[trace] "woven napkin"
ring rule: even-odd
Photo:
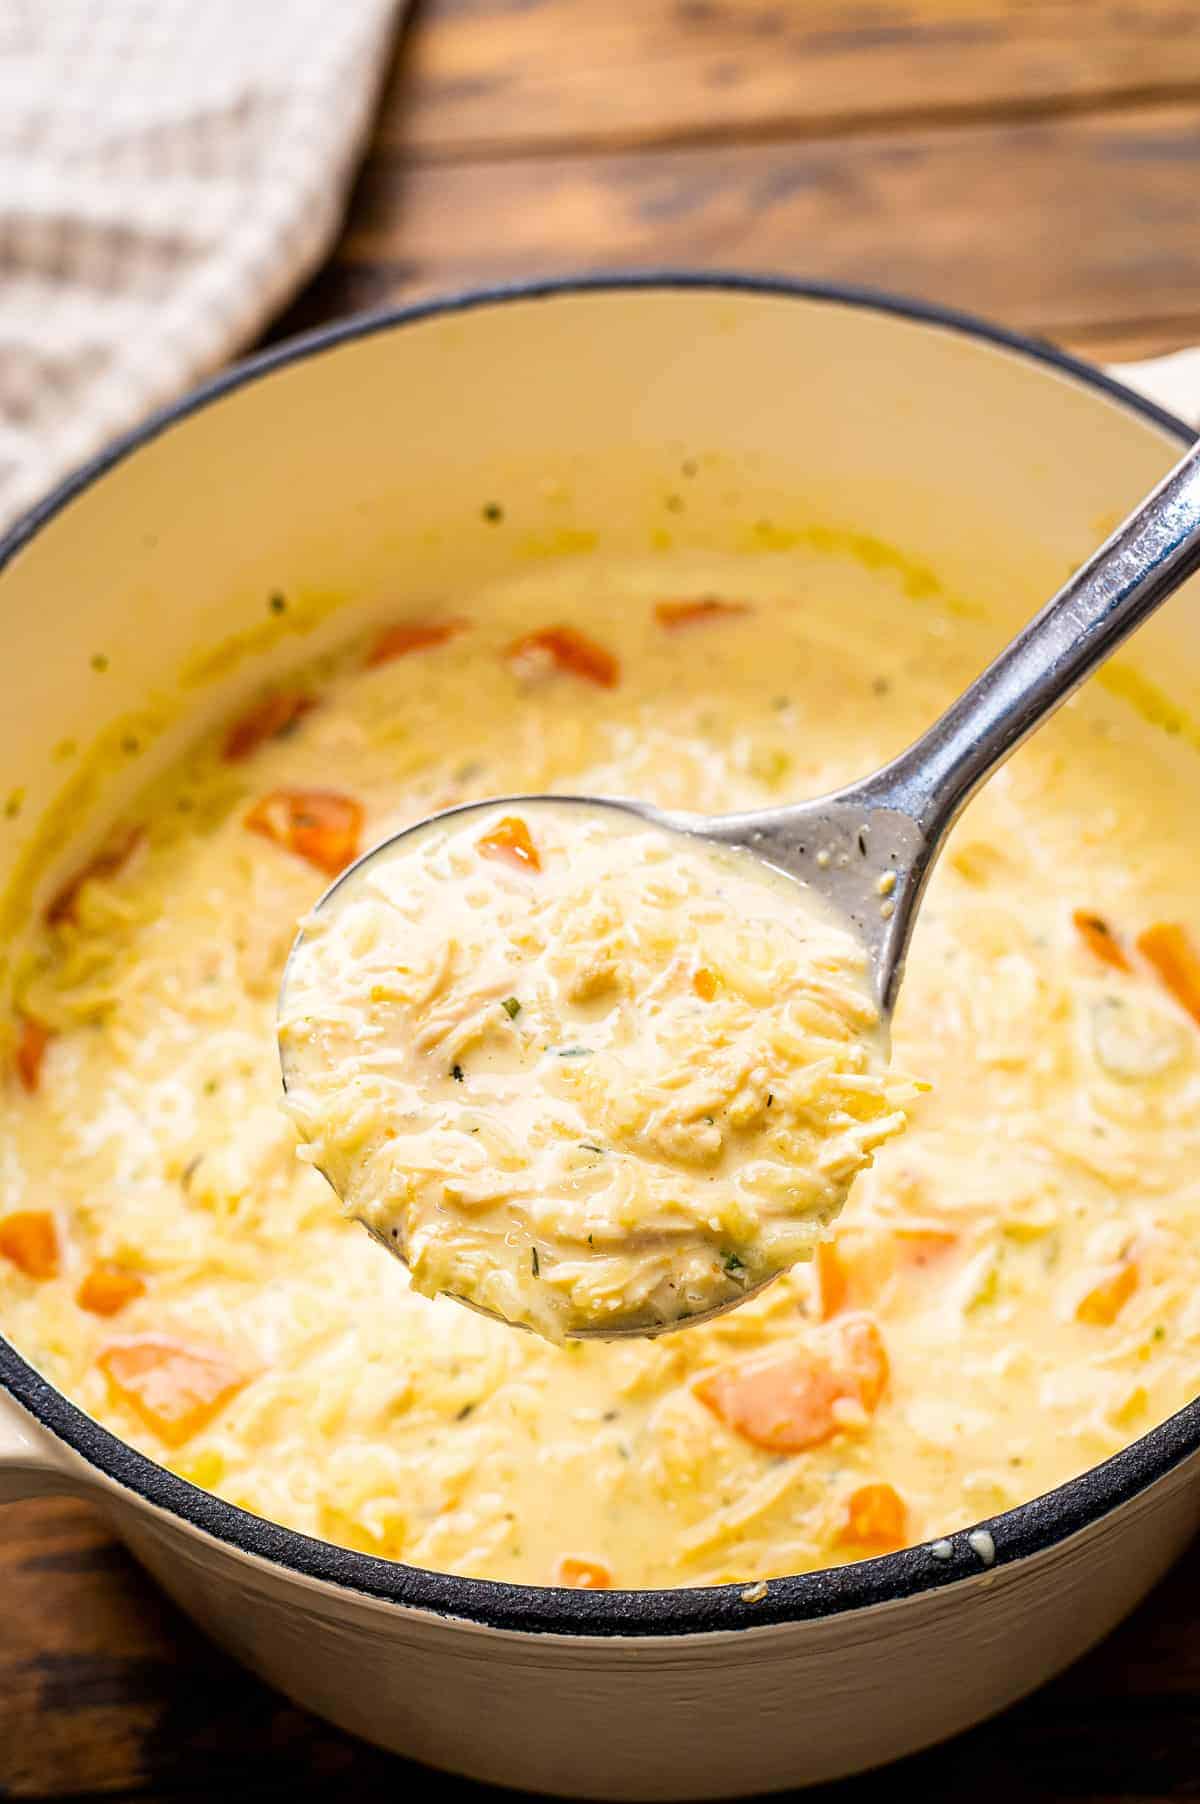
[[[319,262],[331,244],[374,109],[403,0],[0,0],[0,527],[111,438],[248,344]]]

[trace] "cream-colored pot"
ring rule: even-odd
[[[56,495],[0,547],[0,633],[4,647],[0,769],[27,797],[20,820],[0,823],[0,879],[63,781],[62,740],[84,744],[117,714],[153,704],[163,757],[187,727],[170,725],[177,700],[213,715],[279,665],[346,631],[324,604],[335,596],[361,620],[538,556],[591,556],[674,546],[743,544],[768,556],[795,521],[851,524],[930,561],[947,581],[1025,615],[1176,457],[1186,429],[1090,371],[968,321],[874,297],[733,279],[667,277],[574,283],[453,301],[341,327],[250,363],[157,420]],[[470,1581],[377,1561],[271,1526],[165,1472],[86,1418],[0,1341],[0,1498],[65,1491],[95,1502],[163,1587],[225,1647],[301,1703],[390,1748],[481,1779],[568,1795],[638,1799],[704,1798],[825,1780],[914,1750],[1000,1709],[1076,1657],[1130,1609],[1179,1551],[1197,1521],[1200,1406],[1195,1404],[1101,1467],[967,1536],[757,1591],[571,1592]],[[1136,643],[1146,671],[1188,705],[1200,698],[1200,611],[1194,589],[1175,601]],[[221,641],[230,654],[198,685],[195,652]],[[112,667],[99,684],[88,657],[103,646]],[[292,604],[280,620],[269,608],[275,591]]]

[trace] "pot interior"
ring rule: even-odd
[[[0,817],[0,890],[11,894],[6,937],[16,940],[30,874],[46,891],[136,786],[206,719],[222,717],[271,675],[370,623],[549,560],[591,561],[710,550],[770,557],[811,532],[853,534],[865,558],[902,555],[910,569],[994,609],[997,635],[1032,611],[1179,455],[1170,426],[1057,365],[959,327],[851,299],[732,286],[616,284],[486,300],[347,331],[298,354],[273,358],[145,435],[75,492],[13,554],[0,575],[0,605],[13,653],[0,738],[8,795]],[[1123,655],[1130,698],[1167,723],[1200,707],[1194,584]]]

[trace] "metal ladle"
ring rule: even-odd
[[[956,819],[973,793],[1200,565],[1200,448],[1198,443],[918,741],[874,774],[827,796],[799,804],[712,817],[664,810],[641,801],[618,798],[548,795],[504,797],[466,804],[421,821],[375,846],[338,878],[317,905],[318,912],[369,864],[427,825],[480,811],[575,803],[622,810],[651,825],[751,853],[810,888],[852,924],[868,951],[876,998],[886,1022],[894,1007],[914,923],[933,866]],[[721,1308],[737,1306],[752,1290]],[[281,1013],[288,986],[284,973]]]

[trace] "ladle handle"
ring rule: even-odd
[[[1074,692],[1077,687],[1200,566],[1200,440],[1143,503],[1055,595],[934,725],[872,782],[879,799],[900,807],[920,824],[931,847],[935,847],[972,794],[1007,756]]]

